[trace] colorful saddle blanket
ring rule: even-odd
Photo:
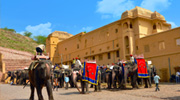
[[[82,79],[83,81],[87,81],[92,84],[95,85],[99,84],[98,83],[98,67],[96,63],[94,62],[84,62],[83,75]]]
[[[135,59],[137,60],[138,72],[138,77],[141,78],[148,78],[149,76],[149,74],[147,68],[148,66],[146,64],[145,59]]]

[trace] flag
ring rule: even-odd
[[[82,79],[83,81],[87,81],[91,84],[96,85],[98,85],[98,67],[96,63],[94,62],[84,62],[83,75]]]

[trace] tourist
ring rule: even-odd
[[[176,73],[176,83],[179,83],[179,73],[180,75],[179,69]]]
[[[160,91],[160,90],[158,86],[160,77],[156,74],[155,73],[154,81],[156,85],[156,87],[155,91],[158,91],[156,90]]]
[[[68,78],[67,73],[65,73],[65,78],[64,78],[66,86],[65,89],[69,89],[68,88],[69,76]]]

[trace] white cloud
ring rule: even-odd
[[[174,22],[168,21],[166,22],[169,23],[170,23],[172,28],[174,28],[178,27]]]
[[[143,8],[148,9],[154,12],[154,11],[158,11],[159,12],[164,10],[169,7],[171,3],[170,4],[169,0],[144,0],[142,1],[140,6]]]
[[[103,18],[109,18],[111,16],[116,17],[120,17],[122,13],[123,12],[127,10],[129,10],[135,7],[133,1],[129,0],[101,0],[103,1],[99,1],[97,5],[97,9],[96,12],[103,14],[102,17]]]
[[[112,17],[109,15],[102,15],[101,18],[103,19],[107,19]]]
[[[80,32],[84,32],[84,31],[88,32],[93,30],[93,27],[88,27],[90,26],[86,27],[83,27],[80,31]]]
[[[49,35],[52,31],[51,27],[51,23],[49,22],[45,23],[42,23],[38,25],[33,26],[29,25],[25,28],[25,30],[30,32],[34,34],[31,35],[35,36],[40,35],[45,35],[45,36]],[[23,31],[19,33],[25,32]]]

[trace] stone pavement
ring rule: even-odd
[[[102,92],[93,92],[93,89],[90,88],[90,93],[88,94],[79,94],[79,93],[76,88],[70,88],[67,90],[66,90],[63,88],[61,88],[57,91],[55,91],[53,92],[54,100],[165,100],[180,100],[180,84],[164,83],[165,84],[160,84],[160,91],[156,92],[155,93],[155,88],[154,84],[152,88],[145,88],[141,87],[140,89],[136,89],[118,90],[109,90],[103,89]],[[0,84],[0,100],[28,100],[28,99],[30,95],[30,89],[28,85],[24,90],[23,87],[24,86],[18,86],[6,84]],[[46,88],[43,88],[43,96],[45,100],[48,100],[47,91],[46,93]],[[35,90],[35,100],[37,100],[37,94]]]

